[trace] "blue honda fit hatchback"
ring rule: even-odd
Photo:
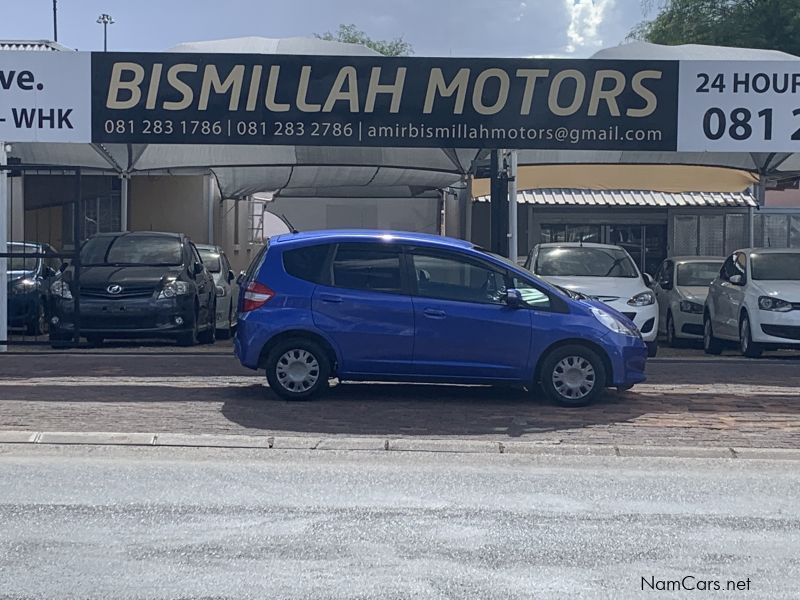
[[[509,261],[465,241],[415,233],[356,230],[295,233],[270,238],[242,277],[235,353],[244,366],[265,371],[271,390],[285,399],[304,399],[325,390],[331,377],[344,381],[388,381],[534,385],[538,383],[553,400],[567,406],[587,405],[606,387],[627,388],[645,380],[646,347],[632,322],[604,305],[553,287]]]

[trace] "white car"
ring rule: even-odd
[[[216,319],[217,337],[224,339],[230,338],[236,324],[238,285],[232,285],[235,279],[235,275],[223,250],[218,246],[197,244],[197,249],[205,265],[213,277],[216,289]]]
[[[720,354],[726,341],[737,341],[743,355],[756,358],[766,349],[789,348],[800,348],[800,249],[744,249],[736,251],[726,259],[717,278],[711,284],[705,305],[704,324],[704,348],[708,354]]]
[[[682,339],[703,339],[703,318],[704,306],[709,286],[718,275],[724,259],[719,257],[686,256],[668,258],[662,263],[654,277],[655,281],[653,287],[659,309],[659,333],[665,335],[667,346],[674,346]]]
[[[524,267],[552,284],[575,291],[600,300],[629,318],[636,325],[648,347],[648,356],[655,356],[657,351],[658,311],[655,295],[648,286],[653,280],[647,275],[642,275],[633,260],[625,249],[619,246],[594,243],[567,242],[563,243],[545,243],[537,245],[530,251]]]

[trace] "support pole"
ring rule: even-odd
[[[128,231],[128,214],[129,192],[129,176],[126,174],[120,174],[120,227],[121,231]]]
[[[508,185],[507,176],[503,168],[502,150],[493,150],[491,154],[491,171],[490,202],[491,224],[490,248],[492,252],[504,256],[508,254],[508,211],[507,207],[508,197]]]
[[[207,219],[207,234],[208,244],[214,244],[214,192],[213,179],[211,175],[206,175],[204,181],[204,189],[206,197]]]
[[[7,163],[7,148],[5,142],[0,141],[0,252],[4,253],[8,252],[8,211],[9,207],[8,178],[6,169]],[[8,303],[7,268],[7,258],[3,257],[0,261],[0,343],[0,352],[6,352],[8,347],[5,343],[8,339],[8,323],[7,319]]]
[[[518,255],[518,213],[517,190],[516,178],[517,174],[517,160],[518,158],[516,150],[509,150],[507,157],[509,162],[508,177],[508,198],[509,204],[508,209],[508,258],[512,261],[516,262]]]

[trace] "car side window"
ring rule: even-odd
[[[401,252],[399,247],[380,244],[360,243],[344,243],[337,246],[331,266],[331,282],[333,286],[338,287],[379,292],[399,293],[403,291],[401,263]]]
[[[734,255],[734,266],[736,273],[741,275],[744,278],[746,275],[746,254],[739,252]]]
[[[734,266],[734,260],[733,256],[729,256],[725,261],[720,271],[720,278],[724,280],[724,281],[728,281],[732,275],[736,274]]]
[[[550,296],[531,283],[523,279],[513,276],[511,281],[513,288],[519,291],[522,298],[526,305],[536,309],[547,310],[551,308],[551,301]]]
[[[331,246],[328,244],[318,245],[306,246],[285,251],[283,254],[283,262],[286,273],[294,277],[307,281],[315,283],[326,283],[328,278],[323,271],[327,261]]]
[[[505,273],[501,270],[477,261],[451,253],[441,252],[433,252],[417,248],[411,252],[416,282],[417,294],[422,297],[487,304],[505,304]]]

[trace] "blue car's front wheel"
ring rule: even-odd
[[[588,347],[576,344],[571,344],[556,348],[544,357],[540,374],[540,379],[543,390],[552,400],[561,405],[571,407],[586,406],[599,396],[605,387],[607,376],[603,361],[597,353]]]

